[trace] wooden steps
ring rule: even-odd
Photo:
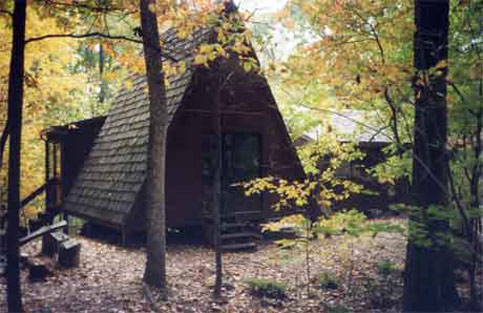
[[[257,222],[249,222],[251,221],[240,222],[233,218],[232,221],[224,221],[221,226],[221,235],[220,237],[222,250],[226,252],[249,251],[253,251],[257,249],[256,241],[260,240],[261,236],[258,224]]]
[[[232,252],[251,251],[255,251],[257,248],[257,244],[253,242],[245,242],[247,243],[242,243],[228,244],[222,245],[222,251],[227,252]]]
[[[228,214],[223,214],[221,217],[220,234],[220,242],[222,251],[227,252],[247,252],[255,251],[257,248],[257,241],[262,240],[259,223],[260,217],[260,212],[251,212],[239,212]],[[213,228],[212,217],[208,215],[204,217],[204,226],[206,237],[212,245],[214,244],[213,237]]]
[[[235,233],[230,233],[226,234],[226,233],[221,235],[221,240],[237,239],[244,238],[252,237],[255,239],[259,240],[263,237],[259,234],[254,232],[239,232]]]

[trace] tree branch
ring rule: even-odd
[[[9,17],[13,17],[13,13],[9,11],[4,9],[0,9],[0,14],[5,14],[11,16]]]
[[[399,148],[402,146],[402,141],[401,141],[398,129],[398,110],[394,102],[389,93],[389,91],[388,87],[385,87],[384,92],[384,97],[391,111],[391,115],[390,120],[392,131],[398,147],[397,150],[398,155],[402,156],[403,150]]]
[[[0,169],[2,168],[3,164],[3,155],[5,148],[8,136],[9,136],[9,123],[8,118],[0,139]]]
[[[93,33],[79,34],[49,34],[36,37],[32,37],[25,40],[26,44],[37,41],[39,41],[52,38],[77,38],[75,39],[83,38],[98,37],[117,40],[125,40],[131,42],[138,43],[142,43],[142,40],[135,39],[120,35],[109,35],[98,32],[91,32]]]
[[[360,14],[357,10],[349,8],[348,9],[357,15],[361,20],[364,24],[369,26],[372,34],[374,38],[373,38],[376,42],[379,50],[383,66],[385,63],[385,59],[384,50],[381,43],[380,39],[376,30],[374,26]]]
[[[466,103],[465,95],[462,93],[454,82],[448,79],[446,81],[448,85],[450,85],[460,98],[462,102]]]
[[[458,196],[455,186],[454,180],[450,166],[447,163],[446,168],[447,166],[446,171],[448,172],[449,184],[451,192],[451,195],[461,216],[463,220],[463,225],[465,230],[465,234],[470,234],[471,230],[468,217]]]
[[[130,13],[132,13],[137,12],[133,10],[129,11],[122,7],[111,6],[109,3],[105,5],[91,5],[75,1],[71,3],[54,1],[50,0],[45,0],[43,1],[38,1],[40,2],[44,2],[45,5],[49,5],[61,7],[72,8],[80,8],[87,9],[93,12],[105,12],[120,11]]]
[[[32,37],[25,40],[26,44],[37,41],[54,38],[73,38],[77,39],[82,38],[88,38],[97,37],[116,40],[123,40],[135,43],[142,43],[142,40],[132,38],[121,35],[110,35],[98,32],[91,32],[93,33],[79,34],[49,34],[36,37]],[[174,62],[177,62],[178,60],[165,52],[159,51],[161,56]]]

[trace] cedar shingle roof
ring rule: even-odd
[[[64,208],[66,212],[114,225],[123,225],[125,218],[135,204],[136,198],[141,189],[146,177],[149,130],[149,102],[147,92],[147,83],[144,76],[133,77],[133,88],[122,90],[117,96],[87,159],[65,201]],[[209,41],[212,32],[208,30],[199,30],[190,39],[180,40],[173,31],[168,31],[164,36],[164,48],[178,60],[185,60],[188,64],[192,61],[195,48],[201,43]],[[170,123],[180,107],[192,79],[194,71],[188,66],[186,72],[169,78],[169,83],[166,87],[166,98]]]

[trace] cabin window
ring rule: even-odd
[[[222,211],[254,211],[261,210],[261,202],[248,199],[244,196],[240,187],[234,186],[234,184],[242,181],[246,181],[260,176],[261,144],[261,139],[259,134],[249,133],[224,133],[222,136],[222,171],[221,175],[222,191]],[[203,196],[205,200],[205,208],[208,212],[212,200],[216,152],[215,147],[215,136],[212,134],[204,134],[202,142],[202,166]]]
[[[222,181],[228,183],[233,183],[257,177],[260,175],[260,136],[257,134],[241,133],[227,133],[222,135],[222,155],[223,159],[222,170]],[[212,185],[214,177],[214,163],[216,156],[214,137],[212,134],[206,134],[203,136],[202,149],[202,171],[204,183]]]

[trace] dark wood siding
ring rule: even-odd
[[[168,136],[167,163],[167,215],[169,227],[177,227],[198,224],[202,221],[203,204],[202,183],[202,145],[203,135],[213,133],[213,124],[208,97],[199,94],[193,93],[181,113],[170,128]],[[267,97],[251,98],[245,94],[244,101],[239,104],[232,102],[221,109],[221,124],[223,133],[239,133],[258,134],[260,138],[261,175],[274,175],[289,178],[302,178],[304,174],[290,142],[280,115],[276,109],[260,102],[261,99],[267,101]],[[275,199],[268,199],[265,194],[262,198],[262,217],[272,216],[271,204]]]

